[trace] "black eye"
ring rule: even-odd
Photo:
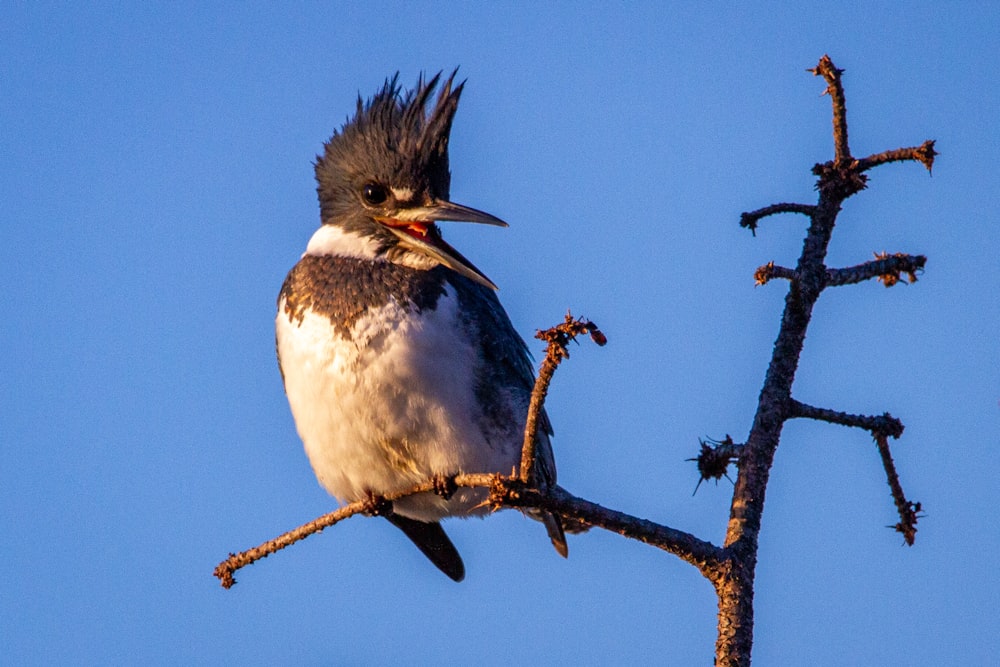
[[[362,187],[362,196],[365,202],[370,205],[375,206],[383,204],[388,198],[388,192],[384,186],[374,183],[368,183]]]

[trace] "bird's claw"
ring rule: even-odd
[[[451,498],[457,489],[454,476],[442,475],[436,475],[433,477],[434,493],[446,501]]]
[[[393,514],[393,503],[384,497],[369,490],[366,492],[366,496],[363,500],[364,505],[362,511],[366,516],[387,516]]]

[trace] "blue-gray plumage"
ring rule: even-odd
[[[453,86],[453,74],[432,101],[439,75],[404,94],[393,78],[367,104],[359,98],[356,115],[330,139],[315,166],[322,223],[280,290],[276,328],[278,357],[291,409],[311,463],[321,484],[342,502],[402,491],[435,475],[481,472],[511,473],[519,463],[523,427],[533,384],[533,371],[526,348],[496,296],[492,281],[443,240],[434,221],[461,221],[506,226],[499,218],[449,201],[448,137],[463,85]],[[443,572],[458,582],[465,576],[462,560],[438,521],[446,517],[485,514],[483,490],[461,489],[449,497],[426,493],[399,499],[388,516]],[[543,413],[538,434],[537,480],[541,485],[556,483],[548,419]],[[565,537],[558,517],[538,512],[558,553],[567,555]]]

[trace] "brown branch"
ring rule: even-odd
[[[828,409],[815,407],[792,399],[789,405],[788,418],[806,418],[850,427],[859,428],[870,432],[874,436],[890,436],[898,439],[902,434],[904,427],[900,421],[887,413],[880,416],[857,415]]]
[[[885,434],[876,434],[875,440],[881,458],[893,499],[901,520],[893,528],[902,534],[907,545],[913,546],[917,530],[916,525],[922,510],[921,503],[909,501],[905,496],[898,477],[889,447],[887,438]]]
[[[219,578],[223,587],[228,589],[236,583],[233,575],[238,570],[342,521],[358,514],[380,514],[391,508],[391,502],[415,494],[437,492],[444,487],[477,487],[490,488],[502,477],[498,475],[484,474],[466,474],[443,480],[439,477],[428,479],[408,489],[378,497],[372,497],[350,503],[257,546],[237,554],[230,553],[229,557],[218,564],[214,571],[214,575]]]
[[[818,203],[809,213],[811,222],[795,269],[786,269],[769,264],[757,271],[758,283],[777,277],[790,279],[781,324],[759,397],[752,427],[740,454],[728,528],[723,548],[726,554],[715,585],[719,601],[718,632],[716,647],[716,665],[749,665],[753,640],[753,599],[759,535],[769,477],[785,420],[796,417],[808,417],[865,428],[884,440],[902,432],[902,424],[890,417],[865,417],[816,408],[797,402],[790,395],[815,302],[827,285],[846,283],[877,269],[876,275],[895,277],[919,270],[915,260],[910,264],[902,258],[878,257],[879,264],[848,270],[829,271],[824,264],[830,241],[843,201],[867,187],[866,169],[894,159],[919,159],[926,164],[932,159],[933,146],[925,144],[919,152],[891,151],[861,163],[850,156],[846,104],[840,71],[826,55],[811,72],[826,79],[826,92],[831,96],[835,159],[816,165]],[[915,521],[905,517],[901,508],[900,532],[911,535]],[[896,505],[915,516],[919,509],[900,495]],[[753,229],[758,218],[744,215],[740,223]],[[767,214],[786,210],[785,204],[759,210]]]
[[[778,203],[750,212],[745,212],[741,214],[740,226],[746,228],[750,229],[754,237],[760,220],[765,217],[782,213],[796,213],[808,216],[812,216],[816,212],[816,207],[812,205],[792,203]]]
[[[257,546],[237,554],[232,553],[214,569],[214,575],[221,580],[222,586],[227,589],[235,584],[234,573],[238,570],[325,529],[357,514],[377,514],[382,503],[388,503],[408,495],[425,492],[433,492],[440,487],[440,479],[430,479],[414,487],[402,492],[375,498],[368,498],[350,503]]]
[[[859,171],[866,171],[881,165],[898,161],[917,161],[923,164],[930,173],[932,171],[934,159],[938,154],[935,150],[935,140],[927,140],[921,146],[891,150],[876,154],[857,160],[855,168]]]
[[[532,484],[538,433],[538,425],[542,409],[554,372],[562,360],[569,357],[568,344],[578,336],[588,332],[594,342],[601,346],[606,345],[607,339],[594,323],[582,319],[574,319],[571,313],[567,313],[563,322],[554,327],[536,332],[536,338],[547,342],[545,357],[539,370],[531,396],[524,434],[520,464],[519,477],[525,484]]]
[[[831,96],[833,111],[833,129],[835,149],[835,163],[843,164],[852,160],[849,148],[846,114],[846,100],[841,80],[841,76],[845,70],[836,68],[828,55],[823,55],[816,67],[808,70],[816,76],[822,76],[827,82],[825,93]]]
[[[358,514],[370,515],[390,511],[392,502],[414,494],[435,492],[443,486],[454,488],[485,488],[490,492],[485,503],[493,512],[504,508],[539,509],[558,514],[591,527],[602,528],[645,543],[673,554],[696,566],[711,579],[716,578],[723,555],[721,549],[688,533],[604,507],[571,494],[561,487],[555,486],[543,491],[529,486],[515,476],[508,477],[497,474],[461,474],[443,481],[438,478],[429,479],[405,490],[383,496],[353,502],[248,550],[230,555],[215,568],[214,574],[227,590],[236,583],[234,576],[236,571],[297,542]]]
[[[725,554],[720,547],[696,537],[692,534],[618,511],[610,509],[571,494],[561,487],[555,486],[544,492],[528,487],[514,488],[509,495],[503,479],[493,490],[503,494],[500,499],[504,507],[536,508],[555,513],[588,525],[614,532],[631,539],[635,539],[675,555],[694,565],[711,581],[716,582]]]
[[[775,265],[773,261],[756,269],[754,276],[755,283],[758,287],[764,285],[772,279],[777,278],[792,280],[796,279],[796,274],[794,270],[784,267]]]
[[[890,287],[900,282],[911,283],[917,281],[917,273],[922,272],[926,262],[926,257],[922,255],[910,255],[899,253],[892,255],[885,253],[875,253],[876,260],[850,267],[839,269],[831,269],[827,271],[827,286],[839,286],[859,283],[877,277],[886,287]],[[908,278],[902,278],[904,273]]]

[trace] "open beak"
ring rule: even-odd
[[[508,226],[506,222],[492,215],[472,208],[446,201],[436,201],[430,205],[400,209],[391,216],[378,216],[374,218],[400,239],[402,245],[426,255],[468,278],[495,290],[497,286],[461,254],[444,241],[434,221],[450,221],[478,223],[504,227]]]

